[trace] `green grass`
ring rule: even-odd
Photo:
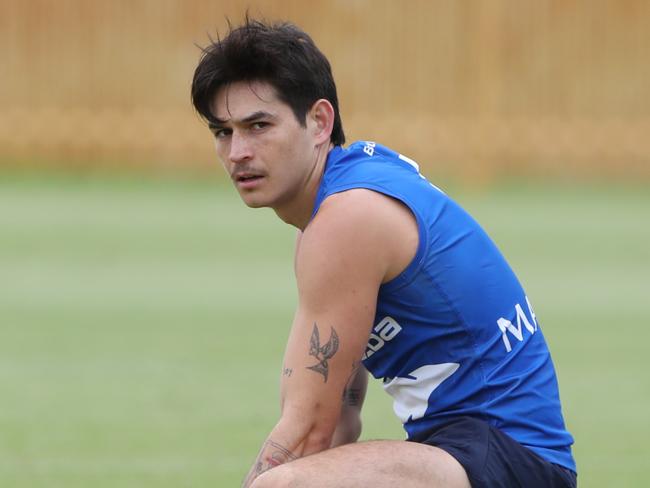
[[[271,211],[246,209],[231,189],[212,179],[115,177],[59,178],[0,176],[0,487],[182,487],[237,486],[279,410],[277,389],[280,360],[296,300],[292,267],[293,230],[280,222]],[[568,425],[575,436],[581,487],[642,487],[650,481],[647,441],[650,431],[647,413],[650,396],[650,331],[650,193],[644,187],[568,186],[519,186],[512,184],[480,193],[451,190],[451,194],[477,217],[500,246],[525,284],[554,355]],[[380,386],[372,384],[365,413],[365,438],[402,438],[401,429]]]

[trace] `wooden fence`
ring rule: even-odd
[[[190,107],[189,83],[200,52],[193,43],[206,44],[209,35],[224,30],[226,16],[238,23],[248,7],[252,16],[292,20],[309,32],[332,62],[340,94],[343,120],[349,140],[370,139],[386,143],[418,160],[429,171],[487,178],[506,173],[650,176],[650,10],[650,2],[643,0],[344,0],[315,1],[83,0],[0,0],[0,165],[44,163],[78,165],[107,164],[205,166],[215,164],[210,137]]]

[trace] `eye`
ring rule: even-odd
[[[215,138],[220,139],[225,137],[231,134],[232,133],[232,129],[228,128],[218,128],[213,130],[213,135],[214,133]]]
[[[270,124],[267,122],[262,121],[258,121],[251,124],[251,129],[254,130],[261,130],[268,126]]]

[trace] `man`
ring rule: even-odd
[[[244,202],[251,207],[271,207],[283,221],[298,228],[295,263],[299,302],[286,348],[281,379],[281,417],[268,436],[244,483],[244,487],[510,487],[575,487],[575,464],[570,450],[573,440],[564,427],[554,369],[533,309],[519,282],[490,239],[470,216],[420,174],[414,161],[372,142],[356,142],[346,149],[335,87],[329,63],[306,34],[291,24],[270,25],[249,20],[206,48],[193,78],[192,95],[194,106],[207,121],[215,137],[217,153]],[[359,416],[366,385],[366,369],[382,381],[411,441],[376,441],[356,443],[361,429]]]

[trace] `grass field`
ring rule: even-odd
[[[278,414],[277,388],[281,356],[296,299],[292,270],[293,230],[283,225],[271,211],[245,209],[232,190],[209,178],[63,177],[0,176],[0,486],[9,488],[146,487],[236,487]],[[503,250],[524,283],[555,357],[567,424],[574,435],[581,487],[641,487],[650,485],[649,409],[650,393],[650,194],[647,186],[524,186],[512,184],[480,192],[452,189],[449,193],[479,219]],[[401,429],[378,385],[372,385],[365,414],[365,438],[402,438]]]

